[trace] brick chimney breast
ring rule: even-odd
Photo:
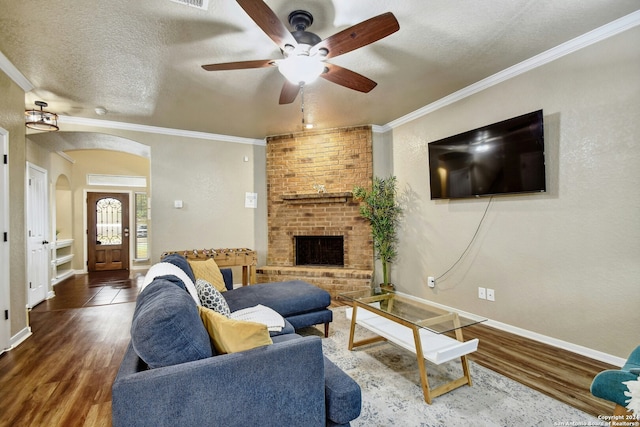
[[[359,214],[359,203],[352,199],[352,190],[357,185],[370,188],[373,174],[372,131],[370,126],[314,131],[268,137],[266,153],[268,228],[268,242],[267,265],[257,269],[259,283],[298,279],[307,281],[328,290],[334,298],[340,292],[369,287],[373,272],[373,247],[369,225]],[[344,267],[309,266],[296,266],[295,236],[342,236],[344,243]]]

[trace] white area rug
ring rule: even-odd
[[[415,354],[388,343],[378,343],[360,347],[351,352],[347,350],[350,323],[345,316],[345,306],[333,309],[334,315],[329,338],[323,340],[324,354],[354,379],[361,386],[363,401],[361,416],[350,424],[355,427],[394,426],[410,427],[415,426],[478,426],[513,426],[517,427],[570,425],[575,426],[596,426],[604,424],[596,418],[472,362],[470,366],[473,387],[464,386],[438,397],[429,405],[424,401]],[[462,373],[460,362],[455,361],[437,365],[427,362],[428,379],[432,389],[447,381],[460,377]],[[323,336],[317,328],[307,328],[298,332],[304,335],[314,334]],[[372,335],[369,332],[357,326],[356,339]]]

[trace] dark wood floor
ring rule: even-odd
[[[136,295],[143,277],[141,273],[117,272],[77,276],[55,286],[56,297],[37,306],[30,313],[33,335],[15,349],[0,356],[0,426],[111,426],[111,405],[110,388],[129,340],[129,330]],[[589,392],[589,384],[596,373],[612,366],[481,325],[465,329],[465,338],[479,337],[480,343],[479,350],[470,357],[476,362],[524,384],[594,415],[610,415],[613,411],[613,404],[592,397]]]
[[[119,272],[78,276],[55,286],[56,297],[38,305],[29,313],[33,335],[15,349],[0,356],[0,426],[111,426],[111,386],[129,340],[129,330],[134,308],[134,303],[143,275]]]
[[[613,403],[591,396],[590,386],[594,376],[605,369],[617,369],[614,366],[561,349],[482,325],[476,325],[464,329],[464,339],[478,338],[480,341],[478,351],[470,354],[470,360],[563,402],[595,416],[612,414],[615,406]]]

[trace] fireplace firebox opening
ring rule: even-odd
[[[344,267],[344,236],[294,236],[295,244],[295,266],[335,266]]]

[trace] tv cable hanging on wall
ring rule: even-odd
[[[446,271],[435,278],[435,282],[439,280],[445,276],[457,266],[464,258],[469,251],[477,237],[487,214],[489,208],[493,199],[493,196],[491,196],[488,202],[483,214],[473,235],[471,239],[466,247],[460,256]]]

